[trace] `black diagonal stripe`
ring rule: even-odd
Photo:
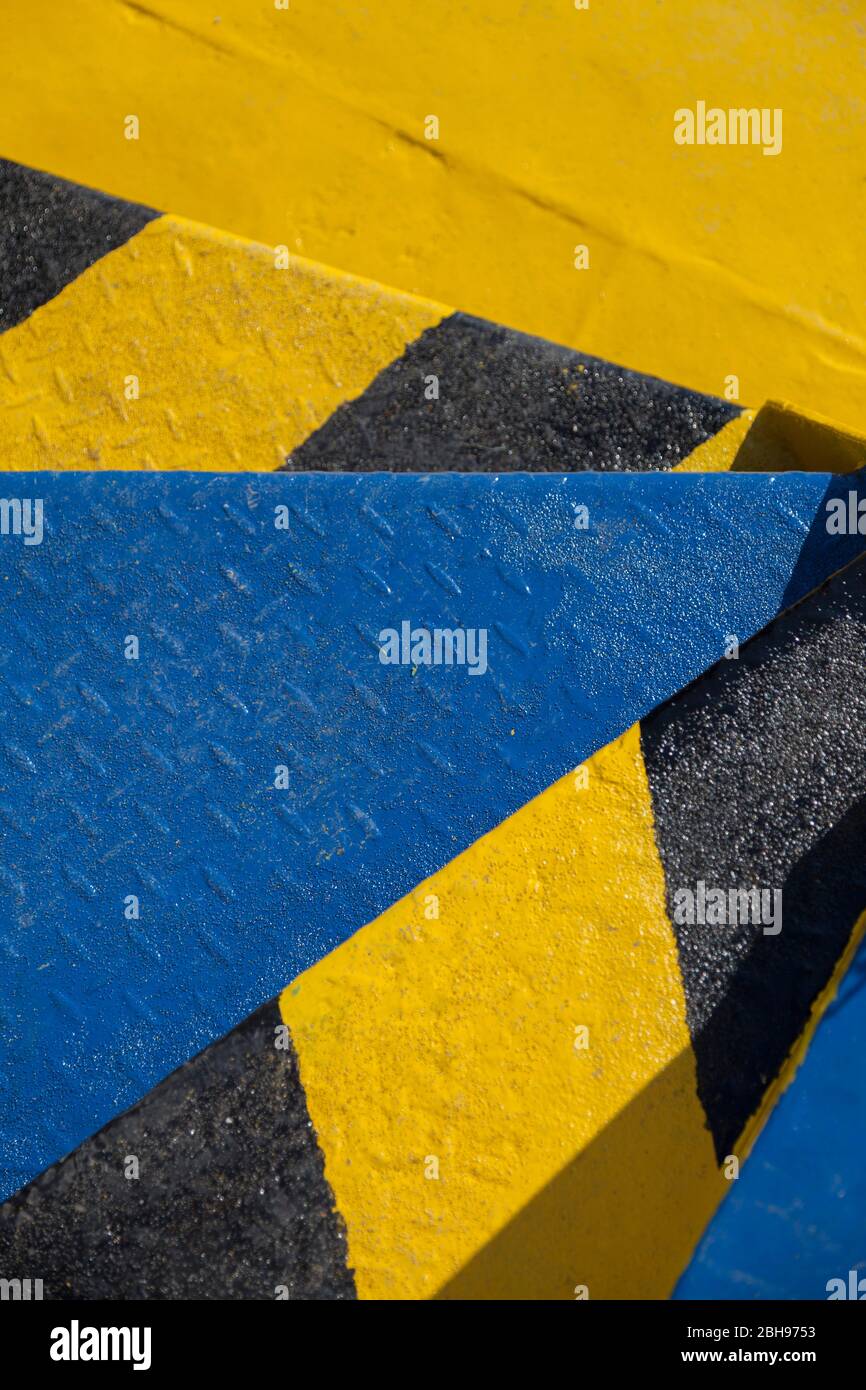
[[[276,1299],[345,1299],[355,1298],[354,1282],[346,1262],[346,1242],[309,1117],[294,1051],[276,1047],[281,1019],[273,1001],[162,1082],[140,1102],[0,1207],[0,1278],[42,1279],[45,1299]],[[130,1157],[139,1160],[139,1178],[126,1177]]]
[[[375,471],[640,471],[672,468],[741,412],[738,407],[458,312],[424,333],[393,363],[383,370],[359,399],[343,405],[285,462],[288,469]],[[439,398],[426,398],[436,377]]]
[[[154,210],[120,200],[5,160],[0,160],[0,333],[27,318],[38,307],[57,295],[64,287],[106,253],[122,245],[158,214]]]
[[[828,981],[866,904],[866,680],[866,561],[861,558],[786,613],[742,649],[739,660],[727,660],[642,722],[642,740],[672,921],[676,933],[701,1097],[720,1159],[730,1153],[806,1023],[814,1001]],[[676,923],[678,891],[696,891],[699,881],[709,887],[782,889],[782,929],[779,935],[765,935],[761,926]]]

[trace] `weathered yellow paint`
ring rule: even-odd
[[[29,318],[0,337],[0,448],[7,468],[274,470],[342,402],[354,398],[417,336],[444,316],[440,307],[292,257],[286,269],[277,268],[275,251],[171,216],[151,222],[125,245],[103,257]]]
[[[103,257],[29,318],[0,337],[0,444],[11,468],[134,468],[273,469],[342,403],[358,396],[419,334],[448,315],[449,309],[292,256],[286,269],[278,269],[274,250],[170,215],[155,220],[123,246]],[[786,404],[769,401],[759,412],[745,410],[683,460],[675,471],[853,471],[866,465],[866,438]]]
[[[348,1228],[348,1257],[362,1297],[574,1298],[576,1286],[587,1285],[590,1297],[665,1297],[687,1261],[723,1189],[699,1101],[673,930],[666,918],[663,873],[654,840],[650,797],[636,726],[590,760],[588,786],[578,789],[573,773],[559,781],[303,975],[281,995],[281,1013],[292,1031],[311,1117],[325,1156],[326,1173]],[[588,1049],[575,1048],[581,1027],[588,1028]]]
[[[734,374],[749,405],[780,397],[866,430],[866,262],[860,251],[866,215],[866,182],[860,177],[866,108],[862,94],[866,25],[859,5],[811,5],[802,0],[728,0],[722,5],[647,4],[644,0],[594,0],[582,11],[569,0],[440,0],[435,5],[389,0],[291,0],[287,9],[247,0],[84,0],[48,7],[17,1],[6,16],[0,147],[6,156],[330,263],[719,396]],[[674,112],[697,103],[783,110],[783,151],[767,158],[757,146],[675,145]],[[590,269],[574,270],[574,248],[589,246]],[[124,139],[126,115],[139,115],[140,139]],[[439,140],[426,139],[425,120],[438,116]]]
[[[357,397],[419,334],[451,312],[444,307],[291,256],[287,269],[277,269],[275,250],[167,215],[149,224],[124,246],[107,254],[23,322],[0,336],[0,445],[11,469],[58,468],[273,470],[343,402]],[[680,470],[713,471],[730,468],[754,412],[744,412],[679,464]]]

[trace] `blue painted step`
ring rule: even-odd
[[[828,1008],[791,1087],[780,1098],[739,1177],[713,1219],[693,1259],[677,1285],[676,1299],[828,1299],[828,1285],[838,1296],[841,1279],[847,1295],[864,1280],[858,1299],[866,1298],[866,1168],[862,1159],[866,1126],[866,1073],[861,1062],[866,1052],[866,947],[863,943],[841,984],[837,997]]]
[[[827,536],[824,500],[863,483],[819,475],[303,475],[107,474],[3,474],[3,498],[43,500],[44,534],[40,546],[12,533],[0,536],[0,955],[3,971],[0,1150],[4,1156],[1,1195],[9,1194],[141,1096],[170,1070],[231,1027],[296,974],[720,657],[729,633],[745,639],[865,546],[864,538]],[[466,666],[382,665],[378,634],[406,621],[417,627],[486,630],[488,670],[481,676]]]

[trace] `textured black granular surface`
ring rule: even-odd
[[[738,407],[458,312],[424,333],[393,363],[383,370],[358,399],[340,406],[325,423],[288,458],[284,467],[290,470],[413,471],[642,471],[672,468],[741,412]],[[438,399],[426,399],[432,376],[438,378]]]
[[[126,242],[159,213],[148,208],[126,202],[25,167],[0,159],[0,333],[27,318],[35,309],[57,295],[62,289],[102,256]]]
[[[739,660],[726,660],[642,722],[642,741],[671,916],[676,934],[698,1074],[698,1091],[708,1117],[720,1160],[729,1154],[806,1023],[813,1003],[831,977],[866,900],[866,561],[860,559],[783,615],[742,649]],[[766,936],[759,925],[676,925],[673,898],[679,888],[695,889],[701,879],[707,886],[782,889],[782,931]]]
[[[43,1280],[44,1299],[196,1299],[201,1300],[354,1299],[354,1282],[346,1262],[346,1243],[308,1112],[294,1052],[275,1046],[281,1019],[273,1001],[163,1081],[140,1102],[0,1207],[0,1277]],[[124,1176],[131,1157],[139,1161],[139,1178]]]

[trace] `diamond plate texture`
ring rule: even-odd
[[[719,658],[729,632],[744,639],[864,546],[862,539],[826,536],[824,496],[863,484],[819,475],[358,476],[18,473],[0,478],[3,496],[44,498],[45,535],[38,547],[11,533],[0,538],[3,618],[0,658],[0,951],[3,973],[2,1143],[6,1193],[70,1149],[430,873]],[[487,628],[490,670],[381,665],[377,634],[406,620],[417,626]],[[123,914],[130,894],[141,900],[138,920]],[[137,661],[123,655],[129,636],[140,641]],[[274,787],[276,766],[288,767],[288,787]],[[588,507],[589,529],[574,526],[581,506]],[[276,508],[286,508],[287,530],[275,527]]]

